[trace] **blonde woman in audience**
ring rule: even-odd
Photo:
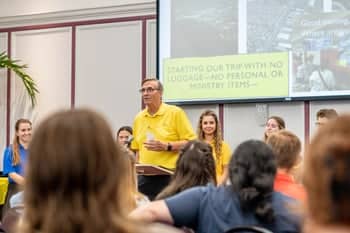
[[[207,143],[211,146],[213,150],[213,154],[216,166],[217,181],[218,185],[225,184],[228,177],[228,165],[230,158],[232,152],[228,144],[222,140],[221,126],[216,113],[210,110],[205,110],[200,116],[197,128],[197,133],[198,139]]]
[[[285,130],[281,130],[271,134],[268,138],[266,144],[270,145],[276,157],[277,165],[277,172],[274,183],[274,190],[282,193],[288,196],[300,201],[304,201],[306,197],[306,193],[304,187],[296,182],[294,178],[294,169],[296,165],[300,163],[301,143],[299,139],[296,135],[289,131]]]
[[[133,222],[127,219],[127,202],[124,188],[128,183],[128,167],[127,158],[114,140],[112,132],[105,119],[93,111],[77,109],[58,112],[50,116],[42,122],[33,136],[29,149],[28,164],[24,200],[25,209],[20,232],[25,233],[122,233],[155,232],[171,232],[162,230],[158,231],[153,231],[147,226]]]
[[[339,117],[320,128],[312,140],[305,156],[305,167],[304,182],[307,193],[308,193],[306,219],[304,229],[304,233],[341,233],[350,232],[350,139],[350,115],[339,116]]]
[[[271,134],[278,131],[286,128],[285,123],[285,122],[282,117],[276,116],[272,116],[270,117],[269,117],[266,123],[264,134],[264,139],[265,143],[266,141],[270,134]]]
[[[212,150],[211,146],[204,142],[198,140],[194,140],[188,142],[182,150],[180,151],[178,161],[177,159],[176,169],[169,184],[156,198],[158,200],[166,198],[174,195],[189,188],[197,186],[205,186],[211,183],[212,184],[216,185],[216,181],[215,162],[213,157]]]

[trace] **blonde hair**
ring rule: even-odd
[[[125,191],[126,189],[126,196],[127,202],[126,200],[127,206],[127,211],[129,212],[136,208],[137,206],[137,202],[136,200],[142,199],[144,200],[148,198],[138,191],[137,182],[137,175],[135,166],[136,162],[135,155],[124,147],[122,147],[122,149],[124,153],[124,157],[126,158],[126,162],[128,165],[128,177],[126,180]]]

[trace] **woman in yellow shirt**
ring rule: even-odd
[[[210,110],[205,110],[201,115],[198,122],[197,131],[198,139],[206,142],[212,146],[216,167],[216,171],[217,181],[218,185],[224,184],[226,182],[228,175],[228,165],[231,155],[231,150],[228,144],[222,140],[222,136],[220,123],[216,114],[216,113]]]

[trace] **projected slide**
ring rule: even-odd
[[[288,96],[288,53],[271,53],[267,54],[243,55],[236,55],[205,58],[192,58],[170,59],[165,61],[164,68],[164,78],[163,83],[165,88],[164,97],[167,100],[172,100],[178,102],[190,99],[195,100],[228,99],[260,98],[283,97]]]
[[[168,102],[191,103],[191,102],[236,101],[291,100],[295,99],[350,98],[350,1],[344,0],[296,0],[292,1],[278,0],[223,0],[219,1],[205,0],[160,0],[158,4],[158,31],[158,74],[165,87],[164,100]]]

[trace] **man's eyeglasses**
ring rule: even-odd
[[[139,89],[139,92],[142,93],[146,92],[147,93],[151,93],[157,90],[159,90],[157,87],[157,89],[150,87],[146,88],[143,88]]]

